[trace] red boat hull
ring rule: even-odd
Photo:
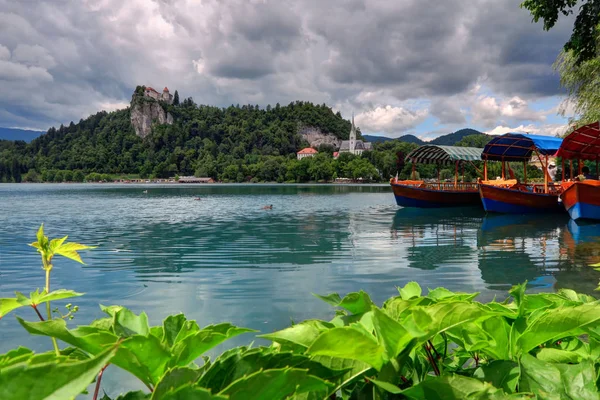
[[[393,182],[391,184],[393,190],[397,205],[404,207],[431,208],[478,206],[480,205],[479,194],[475,184],[465,184],[461,183],[456,186],[447,183],[431,184],[427,184],[416,181],[407,181],[409,182],[398,181],[397,183]]]
[[[521,187],[501,187],[485,184],[479,184],[479,190],[484,209],[488,212],[515,214],[547,213],[562,212],[562,207],[558,200],[560,195],[558,193],[538,193],[526,191]]]
[[[587,219],[594,220],[600,220],[600,181],[592,180],[588,180],[580,182],[564,183],[564,190],[561,196],[562,202],[565,208],[573,220]]]

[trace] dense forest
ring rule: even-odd
[[[109,113],[104,111],[68,125],[49,129],[47,133],[28,143],[20,141],[0,141],[0,182],[39,181],[56,182],[109,181],[120,176],[134,176],[144,178],[164,178],[193,175],[207,177],[226,182],[293,182],[328,181],[338,178],[361,179],[369,181],[387,181],[398,172],[403,179],[411,174],[411,166],[405,164],[404,157],[418,145],[397,139],[375,144],[373,151],[366,152],[360,157],[343,152],[337,160],[333,158],[334,147],[321,144],[315,157],[296,160],[296,152],[308,145],[298,133],[303,127],[313,127],[332,134],[340,139],[348,139],[351,123],[325,105],[316,105],[309,102],[297,102],[287,105],[262,108],[254,105],[234,106],[223,108],[195,104],[191,97],[179,102],[177,98],[173,105],[161,104],[173,117],[173,125],[155,125],[150,135],[144,139],[137,136],[130,123],[130,108]],[[472,135],[456,144],[482,147],[489,140],[487,135]],[[421,165],[417,170],[422,178],[436,177],[438,172],[435,166]],[[475,168],[468,166],[465,170],[465,181],[476,178]],[[449,171],[441,170],[441,176],[445,178]]]

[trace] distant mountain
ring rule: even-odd
[[[418,145],[422,145],[426,143],[425,142],[417,137],[413,135],[409,134],[399,137],[398,140],[400,141],[408,143],[413,143]]]
[[[0,140],[22,140],[26,142],[29,142],[41,135],[46,132],[41,131],[37,131],[18,129],[8,128],[4,128],[0,127]]]
[[[469,128],[465,128],[449,134],[441,136],[431,141],[430,144],[441,145],[446,145],[451,146],[462,140],[464,137],[474,135],[486,135],[479,131]]]
[[[368,135],[363,134],[362,137],[364,141],[372,143],[381,143],[389,141],[394,140],[394,139],[382,136],[378,136]]]

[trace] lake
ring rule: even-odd
[[[311,295],[366,290],[378,304],[397,293],[396,287],[416,280],[423,288],[443,286],[452,290],[481,292],[480,299],[504,298],[510,286],[529,280],[532,292],[568,288],[594,295],[600,274],[587,265],[600,261],[600,225],[576,225],[566,215],[538,216],[487,216],[479,209],[418,210],[397,208],[389,185],[152,185],[0,184],[0,297],[10,297],[15,290],[28,292],[45,284],[38,253],[26,244],[35,241],[35,234],[42,221],[50,238],[68,235],[70,240],[99,247],[82,253],[86,266],[56,257],[51,287],[73,289],[87,294],[71,301],[81,307],[72,325],[103,317],[97,305],[121,304],[137,312],[146,311],[154,325],[170,314],[182,312],[202,325],[225,321],[266,332],[284,328],[294,321],[333,316],[329,306]],[[0,319],[0,353],[22,344],[40,351],[50,349],[49,339],[27,336],[12,316]],[[109,368],[102,386],[110,395],[139,385],[117,379],[116,367]],[[229,346],[251,343],[253,335],[243,335],[229,342]],[[20,310],[19,315],[35,321],[32,310]],[[262,210],[263,206],[273,204],[273,210]]]

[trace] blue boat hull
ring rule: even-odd
[[[481,184],[479,187],[481,197],[481,201],[486,212],[494,213],[517,214],[527,214],[558,213],[565,211],[559,200],[558,194],[552,195],[527,192],[510,188],[503,188],[485,184]]]

